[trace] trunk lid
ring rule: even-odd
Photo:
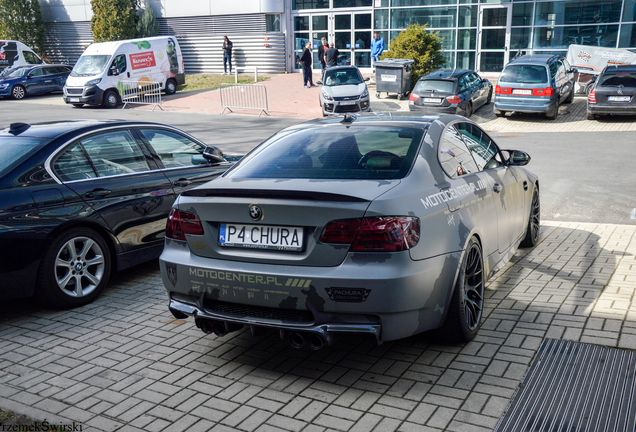
[[[184,193],[178,200],[178,208],[183,211],[196,214],[201,221],[204,229],[204,236],[187,236],[188,244],[192,253],[203,257],[270,264],[329,267],[339,265],[345,259],[350,245],[321,244],[320,240],[325,224],[338,219],[363,218],[371,201],[400,184],[400,180],[360,180],[298,179],[281,180],[267,179],[241,179],[219,178],[205,187],[200,187]],[[246,242],[256,235],[261,241],[276,240],[281,247],[294,245],[284,243],[282,237],[287,229],[290,242],[294,231],[302,240],[300,250],[264,249],[237,245],[221,246],[220,235],[229,236],[238,243]],[[257,206],[261,214],[254,214],[252,206]],[[241,233],[244,227],[243,238],[237,238]]]

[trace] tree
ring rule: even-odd
[[[146,2],[144,11],[142,15],[137,24],[137,38],[143,38],[152,37],[157,35],[159,31],[159,24],[150,5]]]
[[[40,55],[44,55],[45,29],[39,2],[38,0],[0,0],[0,39],[16,40],[24,43]]]
[[[411,80],[413,87],[419,78],[434,70],[442,67],[445,62],[442,51],[442,38],[439,37],[437,32],[433,33],[426,30],[428,25],[424,25],[412,24],[402,31],[391,41],[390,50],[384,52],[380,59],[392,58],[401,59],[413,59],[414,63],[412,71]]]
[[[91,28],[95,42],[114,41],[118,40],[131,39],[136,37],[136,28],[138,0],[91,0],[91,4],[93,15],[91,22]]]

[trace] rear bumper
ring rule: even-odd
[[[159,260],[162,278],[170,299],[169,307],[173,311],[188,316],[250,326],[321,333],[323,337],[335,333],[361,333],[373,335],[378,341],[396,340],[439,327],[443,322],[450,300],[462,251],[413,262],[408,251],[391,254],[390,260],[384,256],[368,254],[349,254],[343,263],[335,267],[315,267],[263,264],[204,258],[193,254],[183,242],[168,241]]]
[[[409,101],[409,111],[415,111],[429,113],[459,114],[463,114],[466,112],[457,105],[452,105],[448,107],[433,106],[415,105],[413,101]]]
[[[606,105],[590,104],[588,102],[587,109],[588,112],[594,114],[603,114],[626,115],[636,115],[636,106],[632,106],[626,107]]]
[[[504,96],[498,96],[495,96],[494,107],[496,110],[509,112],[510,111],[532,113],[545,113],[551,110],[553,106],[557,103],[556,99],[553,100],[549,98],[536,97],[530,98],[520,98]]]

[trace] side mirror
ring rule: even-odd
[[[487,79],[482,79],[482,82],[487,83],[490,81]]]
[[[322,81],[318,80],[320,81],[316,81],[316,84],[319,85],[323,85]]]
[[[217,148],[215,147],[208,147],[210,146],[206,147],[202,154],[202,155],[208,162],[213,163],[218,163],[225,162],[226,160],[223,156],[222,152]]]
[[[29,74],[25,77],[28,79],[32,79],[34,76],[31,74]]]
[[[364,79],[365,83],[367,81],[370,81],[370,77],[368,77]]]
[[[119,73],[116,66],[111,66],[109,71],[108,75],[112,76],[116,76],[120,74]]]
[[[509,157],[508,161],[509,165],[520,166],[525,166],[530,162],[531,158],[529,154],[523,151],[517,150],[507,150],[509,153]]]
[[[574,68],[573,68],[569,70],[568,73],[578,73],[578,70]]]

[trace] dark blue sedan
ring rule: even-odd
[[[456,69],[444,69],[435,71],[419,79],[410,95],[409,110],[414,111],[424,111],[428,113],[436,113],[459,114],[469,118],[478,108],[491,102],[493,93],[492,84],[486,79],[482,79],[475,71]]]
[[[66,65],[47,64],[45,65],[33,65],[17,67],[0,78],[0,96],[9,96],[15,99],[22,99],[28,95],[44,94],[58,91],[62,91],[67,78],[70,73],[72,68]]]

